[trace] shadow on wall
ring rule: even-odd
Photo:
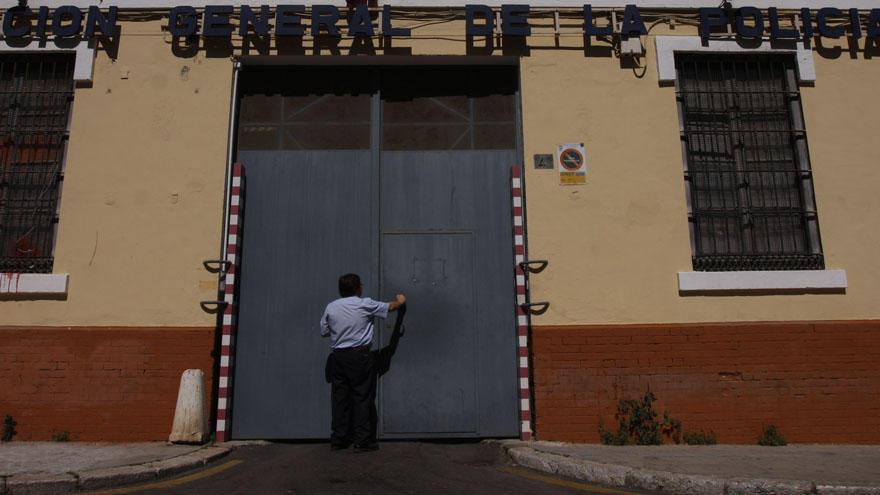
[[[352,43],[342,46],[343,37],[323,35],[304,43],[304,37],[282,36],[275,37],[250,35],[234,40],[230,38],[213,38],[196,35],[187,37],[174,37],[171,42],[173,55],[182,58],[194,58],[201,50],[207,58],[227,58],[238,55],[310,55],[314,56],[327,55],[388,55],[407,56],[412,55],[412,47],[395,47],[393,37],[381,37],[357,36],[350,39]],[[582,51],[585,57],[611,57],[614,53],[613,40],[602,37],[584,37],[583,46],[573,46],[563,47],[558,45],[535,47],[529,46],[525,37],[494,35],[492,36],[473,36],[465,38],[467,56],[501,55],[506,56],[530,56],[532,50],[573,50]]]
[[[868,60],[876,57],[880,57],[880,40],[873,38],[866,38],[861,47],[860,40],[851,36],[848,36],[842,39],[830,39],[818,37],[814,38],[812,44],[817,54],[822,57],[828,59],[838,59],[845,53],[853,60],[861,58]]]
[[[198,36],[184,37],[174,37],[172,41],[172,53],[179,58],[193,58],[202,50],[206,58],[227,58],[237,55],[311,55],[412,55],[411,48],[394,47],[392,37],[378,37],[358,36],[353,38],[350,46],[340,47],[342,38],[336,36],[320,35],[307,45],[301,37],[276,36],[273,41],[273,37],[252,35],[244,37],[238,42],[228,38],[211,38]]]

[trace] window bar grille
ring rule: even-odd
[[[51,273],[53,265],[53,251],[57,217],[57,210],[70,107],[73,96],[73,56],[66,54],[18,54],[0,56],[0,272],[37,273]]]
[[[676,85],[690,222],[694,269],[704,271],[824,269],[805,133],[793,57],[785,55],[755,55],[681,54],[676,57],[677,78]]]

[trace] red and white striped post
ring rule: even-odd
[[[240,232],[241,216],[243,205],[242,201],[243,183],[243,166],[239,163],[235,163],[232,168],[231,189],[228,196],[229,202],[227,223],[228,227],[225,243],[225,252],[226,270],[224,279],[223,296],[224,305],[222,319],[221,343],[216,430],[216,442],[224,442],[229,440],[229,423],[231,416],[232,375],[236,326],[237,322],[236,279],[239,264]]]
[[[521,432],[519,437],[523,440],[530,440],[532,436],[530,380],[529,341],[529,317],[523,306],[526,302],[526,285],[525,274],[522,263],[525,259],[525,251],[522,182],[522,168],[515,164],[512,168],[511,181],[515,264],[516,296],[516,319],[517,323],[520,412]]]

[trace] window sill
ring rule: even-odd
[[[59,296],[66,296],[68,289],[69,274],[44,274],[10,273],[5,272],[0,274],[0,297],[9,296],[27,296],[31,298],[42,296],[46,298],[56,298]]]
[[[728,272],[678,272],[679,291],[681,295],[735,293],[813,293],[844,292],[847,287],[846,270],[802,270],[800,271],[750,271]]]

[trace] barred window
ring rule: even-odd
[[[73,96],[73,54],[12,54],[0,56],[0,272],[37,273],[48,273],[52,272],[54,240],[57,221],[57,207],[70,108]]]
[[[676,54],[677,94],[682,130],[681,134],[692,246],[693,268],[698,271],[780,270],[824,269],[810,165],[794,59],[792,55],[759,54]]]

